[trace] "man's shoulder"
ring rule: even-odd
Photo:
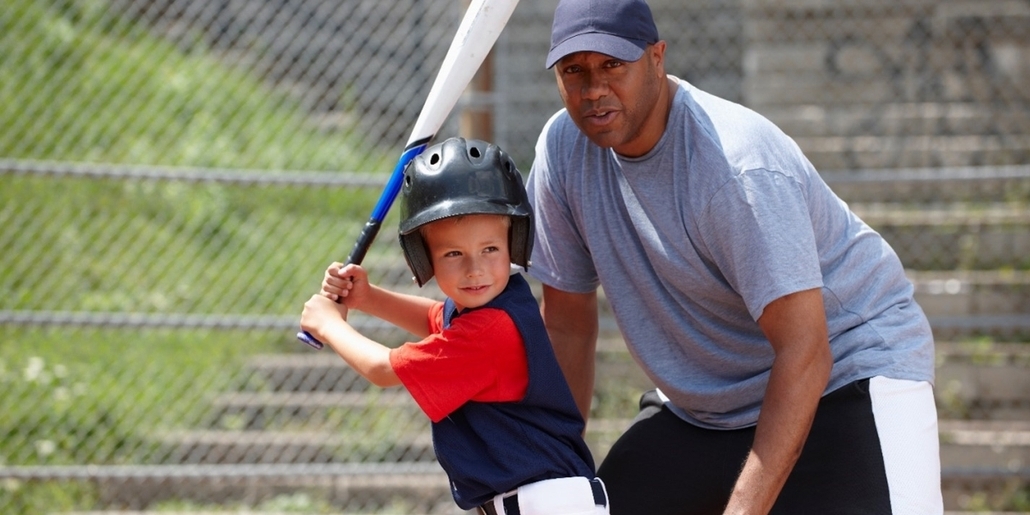
[[[562,108],[554,113],[545,124],[541,132],[546,135],[548,141],[552,141],[556,139],[564,141],[581,135],[580,131],[575,125],[565,108]]]
[[[798,170],[806,168],[804,156],[792,139],[764,115],[748,107],[701,90],[681,81],[679,94],[676,98],[685,133],[693,134],[692,144],[696,147],[705,144],[711,145],[708,155],[715,151],[729,163],[729,171],[734,174],[747,169]]]
[[[542,130],[536,151],[538,155],[543,157],[558,171],[568,172],[567,165],[572,162],[604,155],[604,151],[592,143],[574,122],[565,109],[561,109],[550,118]]]
[[[702,124],[734,130],[741,130],[745,128],[752,130],[763,130],[775,129],[774,125],[763,115],[744,105],[727,99],[710,92],[698,88],[685,81],[677,79],[679,86],[674,97],[675,101],[683,105],[684,115]]]

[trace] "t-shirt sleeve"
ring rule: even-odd
[[[522,338],[511,318],[501,310],[488,308],[471,311],[454,320],[451,327],[436,333],[419,342],[406,343],[390,352],[390,362],[396,374],[419,406],[433,422],[438,422],[469,401],[488,402],[509,402],[521,400],[528,385],[528,364]],[[438,330],[442,324],[442,308],[432,308],[441,315],[431,319],[431,326]]]
[[[431,306],[428,313],[430,333],[434,334],[439,333],[443,330],[443,318],[444,302],[437,302]]]
[[[743,299],[752,317],[757,321],[769,303],[785,295],[822,286],[822,276],[812,221],[802,187],[792,178],[776,172],[764,170],[753,170],[742,174],[722,188],[711,202],[701,225],[707,229],[704,240],[709,252],[732,287]]]
[[[567,165],[561,155],[560,149],[567,148],[570,129],[578,131],[562,110],[553,116],[545,126],[537,142],[536,153],[527,182],[527,192],[534,211],[535,237],[529,274],[544,284],[567,292],[582,293],[594,291],[599,285],[599,279],[589,250],[575,219],[572,205],[565,189]]]

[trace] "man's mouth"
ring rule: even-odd
[[[604,125],[609,123],[613,120],[617,113],[617,111],[609,109],[593,109],[587,112],[586,112],[583,118],[585,122],[594,125]]]

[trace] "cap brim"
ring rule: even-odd
[[[560,43],[549,51],[546,60],[546,69],[550,68],[558,61],[567,56],[577,52],[598,52],[628,62],[634,62],[641,58],[647,45],[645,41],[638,41],[630,40],[608,34],[598,33],[589,33],[574,36]]]

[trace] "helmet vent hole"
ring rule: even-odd
[[[431,165],[436,165],[440,163],[441,159],[440,154],[438,153],[433,153],[430,157],[429,161]]]
[[[481,153],[479,148],[474,146],[469,148],[469,152],[470,156],[477,159],[481,157]]]

